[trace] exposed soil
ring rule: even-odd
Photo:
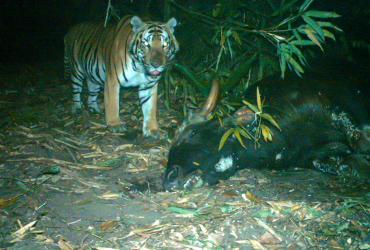
[[[114,134],[105,129],[103,116],[84,113],[79,118],[71,115],[71,87],[61,80],[62,66],[50,63],[41,65],[17,66],[0,66],[0,248],[7,249],[219,249],[370,249],[369,186],[362,181],[330,176],[308,169],[294,169],[285,171],[253,170],[243,170],[234,177],[215,186],[173,193],[163,192],[161,181],[171,140],[155,141],[141,138],[141,112],[135,91],[128,91],[124,94],[121,117],[129,129],[125,134]],[[167,110],[160,104],[159,121],[162,129],[169,132],[169,139],[183,118],[179,113]]]

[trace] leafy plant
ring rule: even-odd
[[[265,121],[277,128],[281,130],[278,124],[273,117],[269,114],[263,112],[264,106],[264,101],[262,101],[260,93],[258,86],[256,92],[256,98],[257,106],[245,100],[243,102],[248,111],[251,110],[254,115],[254,121],[248,121],[246,125],[242,118],[238,123],[238,116],[231,119],[236,119],[236,126],[228,129],[221,138],[219,146],[219,150],[221,150],[231,135],[233,135],[237,139],[241,146],[246,147],[244,143],[244,139],[252,140],[257,145],[262,136],[265,142],[272,141],[273,132],[271,130],[265,123]]]
[[[338,13],[314,9],[310,8],[314,0],[249,1],[245,2],[233,0],[226,1],[220,0],[213,5],[188,0],[187,4],[179,1],[169,0],[173,15],[184,21],[183,25],[176,35],[181,42],[181,50],[187,51],[179,56],[181,63],[174,64],[175,73],[179,73],[180,77],[184,77],[189,88],[183,94],[182,89],[178,89],[176,81],[177,77],[173,77],[174,83],[165,87],[177,86],[176,95],[188,95],[192,92],[199,96],[205,96],[205,85],[201,82],[208,82],[209,75],[215,75],[219,78],[223,78],[223,98],[240,95],[256,82],[276,72],[280,72],[283,79],[289,70],[300,76],[304,73],[305,68],[308,64],[307,52],[316,47],[322,52],[328,39],[335,40],[335,32],[342,30],[332,23],[332,19],[339,18]],[[194,106],[200,100],[192,96]],[[167,92],[172,92],[170,88]]]

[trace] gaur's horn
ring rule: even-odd
[[[207,120],[208,119],[208,115],[215,109],[217,102],[217,101],[219,94],[220,89],[219,82],[218,80],[213,80],[211,89],[208,97],[201,110],[195,113],[193,113],[189,112],[189,114],[187,118],[177,130],[176,134],[180,136],[181,133],[188,125],[203,122]]]
[[[212,112],[213,112],[216,107],[218,96],[219,98],[220,87],[219,80],[215,79],[212,83],[212,87],[209,95],[201,111],[201,115],[206,116],[207,116]]]

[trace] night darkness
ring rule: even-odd
[[[63,37],[72,26],[81,22],[94,21],[101,21],[105,19],[107,2],[99,0],[88,0],[46,1],[11,1],[5,0],[1,2],[1,25],[1,62],[11,62],[33,62],[55,60],[62,58],[63,54]],[[163,15],[161,8],[155,7],[157,1],[148,1],[152,3],[149,9],[141,10],[148,5],[147,1],[138,0],[139,1],[113,1],[113,3],[124,4],[125,6],[121,8],[120,15],[136,14],[140,16],[140,12],[147,12],[153,9],[153,15],[157,20],[161,20]]]
[[[105,1],[93,0],[42,1],[22,1],[18,0],[14,1],[3,0],[1,3],[1,21],[0,26],[1,34],[1,62],[20,62],[24,61],[35,62],[42,60],[56,60],[62,56],[63,48],[63,38],[70,27],[78,23],[88,21],[100,21],[105,19],[106,5]],[[343,29],[346,36],[354,40],[363,40],[367,43],[369,38],[368,32],[369,28],[368,20],[369,18],[368,1],[343,1],[339,5],[337,1],[328,0],[322,1],[314,4],[319,8],[338,12],[342,17],[336,23]],[[118,5],[123,3],[125,6],[121,8],[121,15],[132,14],[139,14],[150,15],[157,20],[163,20],[163,5],[162,1],[139,1],[112,1]],[[368,56],[364,56],[365,51],[355,51],[357,59],[367,63]],[[149,8],[146,7],[150,3]]]
[[[369,203],[370,161],[370,35],[370,5],[368,0],[127,0],[0,0],[0,249],[335,249],[370,249]],[[107,18],[107,27],[99,26]],[[107,15],[108,1],[112,6]]]

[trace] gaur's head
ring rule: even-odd
[[[202,181],[200,177],[201,173],[201,169],[200,165],[208,164],[210,162],[208,158],[212,153],[213,147],[207,147],[207,143],[211,143],[211,140],[217,140],[217,138],[208,139],[203,137],[209,133],[213,129],[206,125],[209,123],[208,119],[209,115],[215,108],[219,93],[219,83],[216,79],[213,83],[212,88],[206,102],[201,111],[187,118],[187,119],[178,130],[170,150],[166,170],[164,176],[163,185],[166,190],[171,191],[178,189],[186,189],[198,185]]]

